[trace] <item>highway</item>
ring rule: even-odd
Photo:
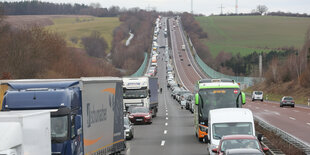
[[[204,154],[208,154],[207,144],[199,142],[194,134],[193,119],[193,114],[186,110],[180,108],[180,105],[170,97],[170,90],[167,89],[166,72],[166,63],[162,60],[164,49],[159,48],[160,55],[158,61],[158,69],[159,87],[163,88],[163,92],[159,95],[159,109],[157,117],[153,118],[153,123],[149,125],[134,125],[134,137],[132,140],[126,141],[127,148],[124,154],[131,155],[142,155],[147,154],[152,155],[165,154],[175,154],[186,155],[191,154],[195,155]],[[310,136],[307,132],[310,131],[310,109],[297,106],[293,108],[288,107],[280,108],[279,103],[271,102],[261,102],[259,101],[253,102],[248,99],[246,105],[243,107],[251,109],[255,116],[259,118],[309,144],[310,144]],[[182,51],[181,46],[185,43],[181,33],[182,31],[180,26],[176,26],[173,29],[173,19],[170,19],[169,21],[173,61],[172,63],[175,67],[174,71],[179,82],[185,87],[193,92],[195,83],[202,78],[206,78],[199,69],[190,59],[189,51]],[[166,41],[162,29],[158,37],[158,42],[159,46],[166,45]]]
[[[282,108],[279,107],[279,103],[275,102],[264,102],[262,103],[257,101],[253,102],[247,99],[247,103],[243,108],[248,108],[252,111],[255,116],[293,136],[310,146],[310,133],[309,135],[310,127],[310,108],[300,106],[296,105],[295,108],[286,107]],[[175,64],[177,72],[179,72],[179,77],[181,81],[183,81],[185,87],[192,91],[195,83],[202,77],[196,72],[199,72],[197,68],[193,68],[192,66],[186,66],[186,64],[182,63],[178,57],[174,57]],[[170,29],[174,29],[171,31],[172,49],[175,48],[175,50],[171,50],[174,52],[174,55],[177,55],[180,50],[181,45],[186,43],[183,41],[186,39],[181,36],[182,31],[180,26],[172,27],[174,19],[170,19]],[[182,54],[183,60],[187,63],[188,58],[188,54]]]
[[[128,155],[168,155],[172,154],[185,155],[203,155],[208,154],[207,145],[199,142],[194,133],[194,119],[192,114],[188,111],[180,108],[180,104],[171,98],[170,91],[166,88],[167,83],[166,78],[166,63],[161,59],[165,50],[160,48],[160,54],[158,64],[158,71],[159,87],[163,88],[163,92],[159,96],[159,109],[157,117],[153,118],[153,123],[149,125],[134,125],[134,138],[126,142],[127,149],[124,153]],[[162,30],[161,31],[158,38],[159,45],[165,45],[166,42]]]

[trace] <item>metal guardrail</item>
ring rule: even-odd
[[[255,121],[257,121],[260,126],[266,130],[270,131],[274,133],[279,136],[288,143],[293,145],[297,148],[304,152],[305,154],[310,155],[310,146],[304,142],[293,136],[280,129],[275,127],[264,121],[256,117],[254,117]]]
[[[144,56],[144,60],[140,67],[139,68],[135,73],[130,76],[135,77],[143,76],[145,71],[146,65],[148,61],[147,62],[148,58],[148,55],[145,51]]]

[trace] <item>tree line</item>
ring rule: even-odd
[[[43,2],[35,0],[31,0],[33,1],[29,1],[7,2],[0,2],[0,7],[2,7],[5,15],[59,15],[90,15],[100,17],[113,17],[117,16],[123,11],[128,11],[124,9],[122,10],[117,6],[112,6],[109,8],[102,8],[99,3],[93,3],[90,5],[80,4],[74,3],[76,4],[57,3]]]
[[[135,72],[139,68],[142,63],[144,59],[144,52],[148,52],[151,51],[152,39],[154,24],[154,22],[158,14],[155,12],[149,12],[142,10],[138,10],[130,12],[122,13],[118,19],[122,22],[120,26],[115,29],[113,33],[113,37],[111,55],[112,63],[115,67],[125,69],[129,72],[126,74],[131,74]],[[131,41],[129,46],[124,45],[129,36],[128,32],[130,31],[134,34],[134,38]]]
[[[265,79],[266,84],[275,83],[283,83],[288,82],[295,81],[303,87],[310,88],[310,27],[305,36],[305,42],[301,50],[293,48],[280,48],[281,52],[272,50],[269,52],[254,52],[246,56],[243,56],[239,53],[235,55],[223,51],[219,53],[215,59],[212,56],[207,46],[202,43],[201,39],[207,38],[207,34],[203,32],[198,22],[194,18],[192,14],[187,13],[183,13],[181,16],[184,29],[190,37],[193,44],[196,49],[197,53],[204,62],[212,68],[222,73],[230,75],[245,76],[258,76],[257,71],[258,71],[259,55],[262,55],[263,65],[263,71]]]
[[[108,62],[98,58],[89,56],[84,52],[82,52],[74,48],[68,48],[64,39],[60,35],[46,30],[41,27],[36,26],[25,29],[11,29],[9,25],[3,23],[3,16],[0,15],[0,59],[1,63],[0,74],[0,79],[11,79],[9,78],[17,79],[40,78],[75,78],[85,76],[120,76],[120,73]]]

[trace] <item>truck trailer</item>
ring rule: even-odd
[[[1,135],[0,140],[0,155],[25,155],[29,154],[34,155],[44,155],[42,154],[51,155],[51,138],[50,115],[50,111],[34,110],[28,110],[26,111],[18,111],[0,112],[0,131]]]
[[[5,94],[3,100],[2,110],[6,111],[15,110],[22,110],[45,109],[54,110],[51,114],[51,143],[52,154],[59,155],[79,155],[84,154],[88,155],[107,154],[111,154],[118,153],[125,149],[124,136],[122,92],[122,78],[103,77],[101,78],[91,78],[52,80],[53,79],[43,80],[9,80],[2,83],[8,85],[8,89]]]
[[[123,102],[124,110],[126,111],[131,106],[142,106],[147,107],[151,112],[152,110],[152,116],[155,118],[158,110],[158,78],[156,77],[124,77],[123,80],[123,92],[124,90],[123,98]]]

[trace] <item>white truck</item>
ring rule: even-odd
[[[0,141],[0,155],[25,155],[29,154],[34,155],[51,155],[51,137],[50,116],[50,112],[45,110],[44,111],[34,110],[28,110],[26,111],[8,111],[0,112],[0,134],[1,132]]]
[[[158,109],[158,78],[156,77],[124,77],[123,80],[123,102],[124,110],[127,111],[130,106],[143,106],[148,108],[152,113],[153,117],[157,117],[156,116]]]
[[[210,110],[208,120],[209,118],[208,124],[209,122],[208,128],[209,126],[208,133],[208,138],[207,142],[210,143],[209,146],[209,153],[213,155],[212,149],[217,148],[222,137],[226,135],[251,135],[255,136],[255,132],[254,121],[252,112],[248,109],[242,108],[220,108],[222,109],[218,109]]]
[[[181,47],[184,52],[185,50],[185,46],[184,43]]]

